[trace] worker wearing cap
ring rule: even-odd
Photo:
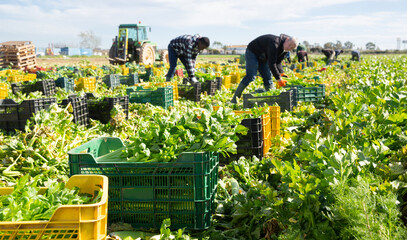
[[[284,34],[277,36],[271,34],[267,34],[258,37],[249,43],[246,49],[245,57],[246,63],[246,76],[242,79],[237,88],[231,101],[231,103],[237,103],[237,98],[240,98],[245,88],[253,81],[254,81],[258,70],[263,80],[265,90],[269,90],[273,87],[272,78],[271,74],[272,74],[280,86],[284,86],[286,81],[281,79],[284,72],[281,63],[288,51],[290,51],[297,47],[298,43],[297,39]]]
[[[195,69],[195,64],[197,55],[204,49],[209,47],[210,43],[209,39],[206,37],[202,37],[198,34],[194,35],[183,35],[171,40],[168,46],[168,54],[170,67],[166,76],[166,82],[171,81],[171,79],[175,74],[178,58],[182,62],[185,67],[188,74],[189,79],[190,83],[196,83],[198,82],[194,74],[196,70]]]

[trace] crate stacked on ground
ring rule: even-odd
[[[5,83],[1,82],[0,85],[0,99],[4,99],[8,97],[8,85]]]
[[[36,60],[35,48],[34,44],[30,41],[10,41],[6,42],[0,43],[0,67],[6,68],[11,66],[14,69],[22,69],[35,67],[37,63]]]
[[[202,88],[201,90],[201,84],[199,81],[198,83],[192,84],[179,84],[178,87],[178,95],[180,99],[184,99],[192,101],[199,102]]]
[[[85,126],[89,124],[89,114],[86,96],[81,96],[71,95],[66,99],[62,100],[62,101],[60,105],[64,107],[65,107],[70,103],[72,107],[72,111],[71,113],[73,114],[74,118],[73,117],[74,122],[80,125],[85,125]]]
[[[98,120],[102,123],[106,124],[107,123],[112,119],[111,114],[111,112],[115,106],[115,105],[119,105],[125,114],[126,115],[126,119],[128,119],[128,115],[129,97],[127,96],[121,96],[117,97],[106,97],[102,99],[94,99],[90,98],[87,103],[88,105],[89,116],[91,119]]]
[[[232,160],[236,160],[243,156],[244,157],[249,158],[255,156],[260,159],[262,159],[264,153],[263,150],[263,134],[262,117],[256,118],[247,118],[242,120],[240,124],[248,128],[248,131],[246,135],[238,135],[240,139],[236,142],[237,148],[237,154],[231,154],[227,157],[220,156],[221,163],[228,163]]]
[[[22,93],[27,94],[38,91],[41,92],[45,96],[53,96],[56,92],[56,84],[54,80],[52,79],[45,79],[47,80],[43,80],[34,82],[14,83],[11,84],[13,94]]]
[[[256,96],[252,94],[243,94],[243,104],[244,108],[252,108],[256,105],[260,106],[267,105],[272,106],[276,104],[280,106],[281,111],[292,111],[293,109],[294,104],[295,104],[293,96],[293,90],[288,90],[285,92],[283,92],[278,95],[274,96]]]
[[[148,88],[146,89],[140,86],[136,87],[133,87],[127,88],[127,94],[129,98],[130,103],[149,103],[153,105],[160,106],[164,108],[167,108],[174,105],[173,91],[173,87],[172,86],[160,87],[154,90],[155,89],[150,89]]]
[[[163,220],[171,217],[171,228],[205,229],[209,227],[211,222],[211,216],[214,210],[214,200],[217,188],[219,159],[217,153],[199,152],[182,153],[175,162],[127,162],[121,155],[124,145],[121,139],[112,137],[100,137],[93,140],[68,152],[69,158],[70,174],[101,174],[109,177],[109,206],[108,219],[109,223],[124,222],[131,224],[134,228],[160,228]]]
[[[176,81],[172,81],[170,82],[158,82],[153,84],[154,86],[163,87],[172,86],[173,90],[173,97],[174,101],[179,99],[178,90],[178,82]]]
[[[120,82],[120,84],[125,85],[132,86],[138,83],[139,83],[138,74],[139,73],[133,73],[131,74],[119,76]]]
[[[288,88],[292,90],[293,92],[293,98],[294,106],[298,106],[297,105],[299,101],[308,102],[317,102],[325,97],[325,84],[318,84],[317,86],[313,87],[305,87],[301,85],[289,85],[285,87]]]
[[[75,84],[74,79],[66,77],[61,77],[56,80],[55,81],[55,85],[58,87],[62,88],[67,92],[74,92],[75,90]]]
[[[0,129],[8,131],[14,131],[15,129],[22,130],[24,129],[27,121],[29,119],[35,114],[44,109],[48,109],[52,103],[56,103],[56,98],[41,98],[39,99],[24,100],[19,104],[14,101],[15,100],[9,99],[0,99]]]
[[[108,183],[108,177],[99,175],[78,175],[70,177],[65,186],[68,190],[79,186],[79,193],[90,195],[94,197],[102,190],[102,194],[99,203],[78,205],[64,205],[57,208],[49,220],[24,221],[10,222],[0,222],[0,239],[14,240],[21,239],[38,239],[73,240],[84,239],[102,240],[106,239],[107,231]],[[11,187],[0,188],[0,196],[10,195],[15,189]],[[39,194],[43,194],[48,188],[41,188]]]
[[[223,86],[227,89],[229,89],[231,85],[231,75],[224,75],[222,79],[222,86]]]
[[[222,89],[222,77],[216,77],[216,89],[219,91],[223,90]]]
[[[80,78],[76,81],[75,82],[75,86],[76,84],[75,90],[81,91],[79,90],[84,90],[87,92],[94,92],[96,89],[96,78],[94,77],[82,77],[84,78]]]
[[[114,88],[120,85],[120,75],[118,74],[108,74],[103,77],[103,82],[108,86],[106,87],[113,88]]]
[[[202,92],[206,92],[207,94],[212,96],[215,95],[215,94],[218,89],[217,88],[218,82],[215,78],[214,80],[207,80],[202,83],[201,84],[201,90]]]
[[[276,137],[274,136],[280,135],[280,118],[281,120],[280,113],[280,107],[278,106],[270,106],[269,108],[271,123],[271,137]]]
[[[261,116],[262,124],[262,129],[263,149],[263,155],[265,155],[269,150],[271,146],[271,117],[270,113],[271,109],[269,108],[267,113],[266,113]],[[251,111],[234,111],[235,114],[251,114]]]
[[[241,75],[239,71],[235,71],[237,72],[233,72],[231,75],[231,84],[235,84],[239,83],[241,79]]]

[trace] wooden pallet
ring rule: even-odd
[[[36,66],[36,61],[35,48],[34,44],[30,41],[11,41],[7,42],[0,43],[0,66],[5,67],[9,67],[12,63],[12,68],[16,69],[31,68]]]

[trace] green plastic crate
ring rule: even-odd
[[[109,176],[109,204],[108,219],[109,223],[120,222],[130,223],[134,228],[155,228],[159,229],[164,219],[171,218],[171,228],[205,229],[210,226],[212,212],[214,211],[214,199],[217,187],[219,158],[218,153],[198,152],[188,152],[181,154],[176,162],[161,163],[128,162],[120,155],[124,145],[121,139],[113,137],[101,137],[92,140],[68,152],[69,157],[70,175],[81,174],[99,174]]]
[[[294,102],[295,102],[294,106],[297,106],[298,101],[309,102],[317,102],[323,98],[325,97],[325,84],[319,84],[314,87],[306,87],[299,85],[288,85],[287,88],[289,88],[293,90],[293,94]]]
[[[167,108],[174,105],[173,98],[173,91],[172,86],[167,86],[165,87],[161,87],[156,90],[146,89],[141,88],[143,87],[139,87],[135,89],[134,87],[128,88],[127,87],[126,91],[129,96],[129,102],[132,103],[150,103],[153,105],[160,106],[164,108]]]

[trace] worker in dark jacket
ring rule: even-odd
[[[178,58],[182,62],[185,67],[188,74],[189,79],[190,83],[196,83],[198,82],[194,74],[196,70],[195,69],[195,64],[197,55],[204,49],[209,47],[210,43],[209,39],[206,37],[202,37],[197,34],[193,36],[191,35],[183,35],[176,38],[171,41],[168,46],[168,54],[170,67],[166,76],[166,82],[171,81],[171,79],[175,74]]]
[[[327,60],[333,60],[334,54],[335,54],[334,50],[330,49],[322,49],[322,53],[327,57]]]
[[[286,80],[282,80],[282,75],[284,72],[281,63],[288,51],[290,51],[297,47],[298,43],[297,39],[284,34],[278,36],[267,34],[259,37],[250,42],[246,49],[245,57],[246,63],[246,76],[241,81],[231,101],[232,103],[236,103],[238,98],[240,98],[245,88],[253,81],[254,81],[258,70],[263,80],[264,87],[266,91],[273,87],[272,78],[271,74],[272,74],[280,86],[285,85]]]
[[[342,52],[343,54],[343,50],[335,50],[335,60],[337,60],[337,58]]]
[[[352,57],[351,60],[355,60],[360,61],[360,52],[357,50],[352,50],[351,53]]]
[[[307,50],[305,46],[301,44],[299,44],[297,48],[297,54],[298,62],[303,62],[307,61],[307,63],[309,59],[308,58]]]

